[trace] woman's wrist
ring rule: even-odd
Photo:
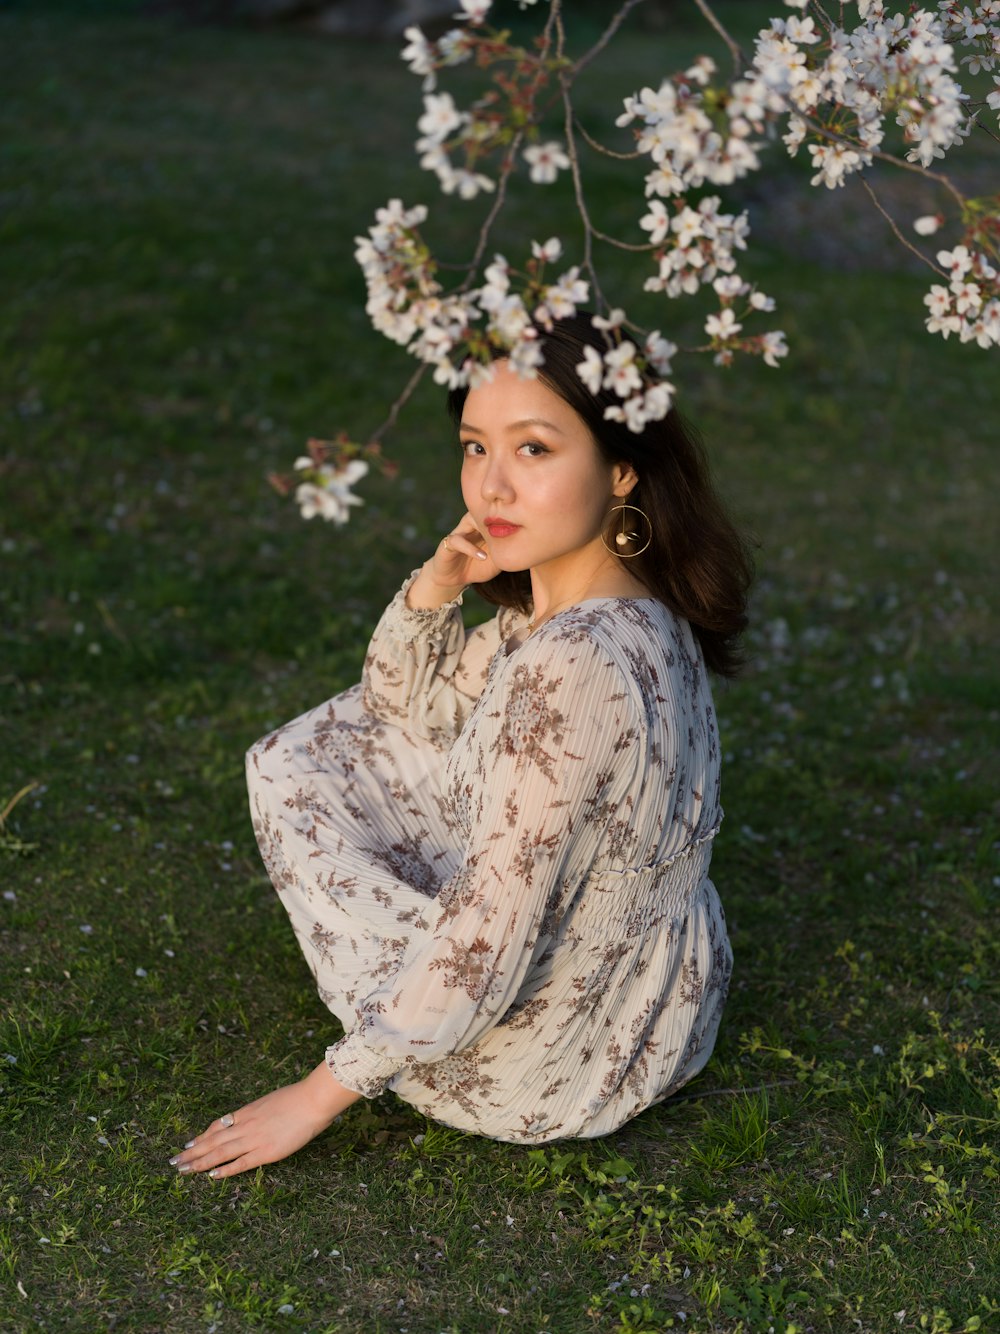
[[[432,562],[428,562],[421,569],[406,591],[406,605],[412,610],[434,611],[453,601],[463,593],[467,585],[463,584],[446,586],[437,583],[428,567]]]
[[[318,1128],[317,1132],[328,1127],[344,1110],[358,1100],[360,1096],[356,1091],[347,1088],[338,1081],[324,1061],[313,1069],[301,1082],[304,1091],[307,1095],[314,1110]]]

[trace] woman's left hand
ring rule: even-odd
[[[231,1176],[289,1156],[326,1129],[339,1114],[361,1096],[340,1084],[324,1063],[299,1082],[279,1088],[217,1120],[169,1161],[180,1173],[207,1172],[214,1178]]]

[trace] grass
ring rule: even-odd
[[[404,479],[372,481],[363,520],[342,533],[300,524],[263,478],[291,461],[306,437],[376,424],[409,366],[367,328],[350,241],[389,194],[434,200],[407,151],[418,87],[388,50],[297,35],[176,26],[130,9],[16,4],[0,16],[3,55],[0,358],[0,619],[5,640],[0,668],[0,1084],[0,1328],[66,1330],[542,1331],[947,1332],[1000,1329],[998,1229],[997,630],[991,570],[1000,396],[993,355],[929,340],[919,326],[924,280],[882,261],[877,227],[857,235],[853,264],[827,268],[807,242],[768,240],[752,262],[794,346],[787,369],[686,370],[686,407],[706,432],[726,492],[761,544],[750,669],[717,696],[726,753],[726,822],[714,863],[738,964],[717,1053],[696,1086],[605,1140],[529,1150],[462,1136],[428,1123],[390,1096],[359,1107],[296,1158],[231,1183],[177,1180],[165,1161],[193,1126],[311,1067],[333,1032],[255,853],[241,781],[242,751],[261,733],[356,680],[372,622],[400,580],[458,515],[441,402],[422,390],[390,444]],[[663,69],[667,37],[625,36],[607,76],[625,92]],[[599,201],[611,220],[629,217],[629,191],[607,176]],[[440,229],[468,247],[468,214],[437,204]],[[684,27],[665,64],[679,65],[704,43]],[[544,232],[566,230],[567,198],[554,189]],[[774,236],[766,199],[748,199],[762,235]],[[530,227],[537,191],[517,206]]]

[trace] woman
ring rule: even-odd
[[[451,396],[462,445],[462,491],[467,513],[391,602],[372,638],[362,683],[262,740],[248,755],[248,772],[257,842],[326,1003],[346,1031],[309,1075],[217,1120],[171,1161],[181,1171],[227,1176],[294,1153],[359,1097],[374,1097],[387,1087],[434,1120],[499,1139],[526,1142],[606,1134],[698,1074],[712,1051],[732,967],[723,911],[707,871],[720,820],[718,739],[706,667],[731,674],[751,575],[745,549],[711,489],[703,460],[674,412],[639,435],[603,418],[611,394],[590,395],[575,372],[587,345],[604,350],[603,338],[582,315],[541,332],[545,360],[539,379],[521,380],[501,358],[491,381]],[[501,605],[494,620],[466,633],[459,605],[470,584]]]

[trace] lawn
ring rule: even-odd
[[[357,680],[369,633],[386,600],[460,514],[455,453],[439,393],[422,386],[386,443],[401,476],[366,480],[364,511],[344,530],[302,522],[265,478],[290,464],[308,436],[372,430],[411,370],[403,354],[369,330],[351,242],[390,195],[431,203],[439,233],[467,254],[476,206],[438,201],[409,151],[420,88],[391,49],[274,30],[183,26],[119,4],[10,3],[0,15],[0,626],[0,1137],[0,1330],[241,1331],[252,1328],[355,1334],[577,1334],[581,1331],[872,1334],[999,1330],[1000,1004],[997,748],[1000,701],[994,552],[1000,393],[996,355],[928,338],[921,326],[926,279],[901,262],[854,196],[816,198],[803,216],[788,203],[808,189],[789,167],[744,199],[763,241],[746,268],[774,296],[793,351],[782,370],[684,363],[683,406],[704,432],[724,491],[760,544],[748,670],[716,695],[725,752],[725,824],[712,862],[737,956],[733,990],[714,1059],[694,1085],[605,1140],[529,1149],[464,1136],[426,1122],[392,1096],[360,1105],[295,1158],[229,1182],[177,1178],[166,1159],[213,1116],[309,1069],[335,1035],[257,855],[244,799],[242,753],[262,733]],[[596,125],[617,98],[712,43],[688,25],[674,37],[629,29],[585,87]],[[509,250],[572,227],[568,196],[560,187],[515,198]],[[598,208],[611,224],[634,215],[633,189],[602,168]],[[770,6],[731,2],[723,8],[749,33]],[[639,280],[615,258],[607,286]],[[928,211],[919,180],[901,204]]]

